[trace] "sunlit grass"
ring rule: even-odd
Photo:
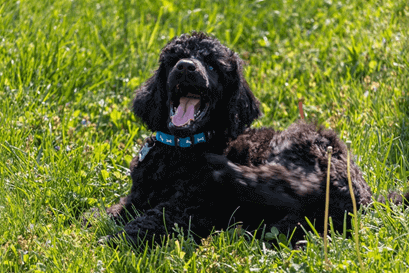
[[[353,239],[330,232],[328,254],[332,268],[325,267],[322,238],[309,234],[305,250],[294,250],[281,235],[276,237],[275,230],[265,231],[273,241],[278,238],[281,243],[277,248],[253,238],[239,229],[221,232],[198,243],[180,238],[166,241],[162,247],[152,247],[140,253],[123,244],[118,251],[97,243],[101,236],[113,233],[121,228],[104,218],[91,229],[82,229],[78,216],[92,207],[108,207],[129,191],[131,183],[128,172],[129,162],[137,152],[143,138],[150,134],[130,112],[133,90],[146,81],[156,67],[160,50],[170,38],[195,29],[208,32],[239,53],[247,65],[244,72],[251,88],[260,100],[264,116],[252,125],[283,129],[299,118],[298,101],[303,98],[304,114],[307,120],[315,120],[338,131],[343,140],[351,139],[356,160],[375,195],[384,194],[393,189],[400,191],[408,190],[409,162],[409,74],[408,47],[409,5],[404,1],[239,1],[229,0],[219,1],[197,0],[180,2],[123,0],[103,1],[32,1],[4,1],[0,5],[0,272],[72,272],[176,271],[235,272],[264,271],[355,272],[360,269]],[[360,252],[367,271],[404,272],[408,267],[408,214],[402,208],[376,203],[364,214],[360,213]]]

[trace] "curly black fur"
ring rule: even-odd
[[[201,33],[194,33],[175,38],[163,48],[158,69],[142,88],[137,91],[133,106],[134,113],[152,130],[183,137],[202,132],[211,132],[205,142],[186,148],[170,146],[151,138],[147,140],[153,147],[141,162],[136,156],[130,166],[133,185],[129,195],[106,211],[116,219],[126,219],[128,212],[135,217],[134,207],[143,214],[125,225],[124,234],[118,234],[110,238],[124,235],[131,242],[136,243],[141,238],[151,240],[172,231],[174,223],[201,236],[207,236],[213,228],[219,229],[226,228],[233,214],[234,221],[242,221],[244,229],[255,230],[263,221],[269,228],[274,226],[286,234],[300,224],[306,226],[305,216],[321,231],[323,227],[327,165],[327,147],[332,146],[330,202],[330,214],[336,229],[341,230],[346,212],[352,212],[352,204],[347,183],[347,149],[334,132],[315,125],[302,122],[295,123],[282,133],[269,128],[249,129],[250,124],[260,115],[258,104],[242,74],[242,62],[238,55],[223,45],[216,39]],[[191,124],[183,125],[172,122],[172,109],[182,97],[200,98],[199,104],[204,113],[201,118],[195,118]],[[355,196],[359,206],[370,204],[372,194],[358,167],[352,162],[351,175]],[[294,239],[301,239],[304,232],[297,232]],[[397,202],[403,200],[395,196]]]

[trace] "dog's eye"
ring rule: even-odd
[[[215,69],[213,67],[209,65],[208,67],[210,71],[211,69],[211,71]]]

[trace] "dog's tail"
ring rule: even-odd
[[[387,199],[388,200],[396,205],[400,205],[402,204],[406,207],[408,207],[409,205],[409,192],[407,192],[402,195],[401,193],[397,192],[392,192],[388,194]],[[379,202],[384,204],[386,203],[386,199],[385,196],[381,195],[380,195],[377,200]]]

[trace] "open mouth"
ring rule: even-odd
[[[170,102],[170,115],[171,123],[176,127],[180,128],[189,126],[191,123],[196,122],[202,119],[205,115],[209,107],[209,103],[204,101],[200,95],[188,92],[186,96],[183,96]]]

